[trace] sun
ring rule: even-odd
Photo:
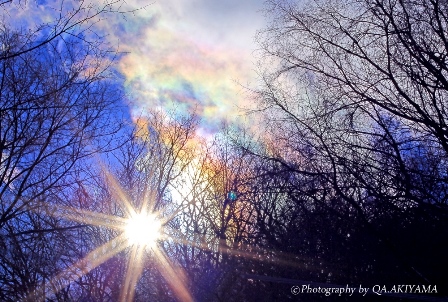
[[[154,247],[157,241],[161,235],[161,224],[155,215],[151,214],[141,213],[137,213],[128,218],[124,230],[127,239],[130,245],[137,245],[150,247]]]
[[[173,219],[174,213],[164,218],[162,214],[153,211],[153,205],[150,201],[151,194],[136,208],[111,174],[106,170],[107,178],[115,189],[114,193],[117,201],[120,201],[125,217],[60,205],[55,206],[43,204],[41,209],[47,215],[66,219],[84,224],[102,227],[117,231],[117,236],[92,250],[83,257],[51,278],[49,282],[41,283],[27,294],[27,301],[41,300],[42,292],[44,298],[55,294],[59,291],[113,257],[119,253],[127,250],[128,258],[126,273],[120,295],[120,301],[133,301],[136,285],[144,270],[145,252],[151,252],[158,270],[166,280],[176,296],[183,301],[193,301],[192,297],[182,278],[184,275],[182,269],[174,269],[171,261],[158,243],[169,238],[165,231],[167,223]],[[53,284],[64,284],[60,289]]]

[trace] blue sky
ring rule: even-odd
[[[130,102],[129,113],[134,116],[140,116],[147,108],[166,110],[173,108],[185,112],[196,111],[203,119],[203,128],[208,128],[211,132],[216,131],[222,121],[233,123],[245,119],[240,109],[249,107],[253,103],[243,87],[252,85],[256,78],[254,52],[257,48],[254,39],[256,31],[264,27],[263,1],[255,0],[242,1],[178,0],[149,1],[131,0],[125,3],[121,10],[141,9],[129,14],[106,14],[106,18],[96,22],[92,30],[105,35],[104,40],[125,53],[114,63],[124,79],[124,87]],[[53,20],[62,1],[23,2],[3,7],[4,11],[3,19],[6,24],[13,24],[18,27],[31,28]],[[94,8],[102,5],[103,0],[84,1],[85,8],[90,5]],[[66,0],[63,5],[67,12],[79,2]]]

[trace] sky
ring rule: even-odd
[[[257,47],[255,40],[256,31],[264,27],[264,18],[261,12],[263,1],[257,0],[240,1],[236,0],[221,1],[213,0],[187,0],[181,1],[165,0],[151,3],[140,2],[130,3],[134,7],[145,7],[125,19],[119,17],[110,22],[102,24],[104,30],[109,33],[108,39],[113,43],[118,43],[120,51],[127,53],[119,58],[118,67],[125,79],[125,87],[131,101],[130,108],[132,116],[141,116],[147,108],[169,110],[186,113],[195,111],[202,119],[202,129],[211,132],[217,131],[222,122],[239,123],[246,120],[243,110],[252,104],[244,87],[253,85],[256,78],[254,52]]]
[[[204,133],[215,133],[223,123],[242,123],[248,120],[243,111],[253,104],[245,87],[251,87],[256,80],[254,51],[258,48],[255,42],[256,31],[264,27],[263,0],[228,0],[224,1],[212,0],[128,0],[119,10],[124,11],[138,10],[125,14],[106,14],[106,18],[94,24],[93,30],[105,35],[104,39],[123,54],[116,59],[116,67],[124,80],[124,86],[128,102],[130,115],[134,117],[142,116],[147,109],[158,109],[180,113],[188,113],[195,112],[202,118],[201,127]],[[2,8],[8,10],[3,16],[3,22],[24,28],[32,28],[32,22],[36,25],[52,21],[61,5],[62,0],[38,0],[34,2],[16,2]],[[65,0],[63,5],[68,12],[76,0]],[[88,7],[90,2],[95,6],[101,5],[104,0],[90,0],[94,2],[85,1],[84,6]]]

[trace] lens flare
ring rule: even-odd
[[[140,213],[132,216],[128,219],[125,228],[125,233],[128,240],[130,244],[144,246],[153,247],[156,243],[160,236],[161,223],[154,215],[142,213]]]

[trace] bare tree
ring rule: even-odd
[[[416,131],[430,134],[447,152],[446,133],[447,64],[447,38],[446,28],[448,23],[446,1],[379,1],[352,1],[344,4],[330,1],[309,1],[299,4],[272,2],[272,12],[277,25],[261,33],[263,38],[262,46],[267,55],[279,58],[280,64],[277,75],[284,72],[306,81],[321,93],[327,107],[331,107],[331,111],[345,113],[351,120],[364,110],[371,111],[375,108],[389,113]]]
[[[26,294],[36,289],[36,285],[50,281],[52,277],[67,266],[77,254],[71,247],[80,245],[83,225],[47,215],[42,209],[50,205],[78,207],[71,197],[88,176],[85,168],[93,163],[93,155],[112,149],[114,136],[121,127],[120,112],[116,111],[121,105],[121,95],[109,71],[115,55],[98,36],[93,35],[93,23],[107,12],[111,12],[113,3],[107,3],[100,9],[81,0],[72,10],[61,6],[61,10],[54,20],[28,29],[15,29],[12,24],[2,23],[0,27],[0,131],[0,241],[1,251],[0,284],[3,289],[1,299],[7,301],[23,300]],[[55,298],[60,301],[71,299],[70,290],[59,291]],[[2,3],[4,13],[14,4]]]
[[[157,215],[158,219],[165,222],[163,238],[177,238],[178,232],[176,222],[180,213],[188,206],[189,200],[175,197],[173,192],[177,190],[184,192],[185,171],[192,161],[196,151],[196,145],[191,142],[195,139],[196,121],[194,117],[175,120],[159,112],[152,112],[139,119],[134,130],[126,133],[122,132],[124,142],[119,148],[108,154],[109,158],[107,168],[103,167],[103,173],[95,170],[90,171],[92,183],[85,182],[70,199],[73,213],[77,213],[75,217],[71,216],[74,220],[88,225],[78,230],[72,239],[77,242],[76,246],[66,247],[66,252],[71,251],[71,261],[58,267],[59,272],[68,272],[74,263],[80,263],[94,250],[101,246],[105,246],[124,235],[119,220],[128,218],[128,205],[138,213],[147,212]],[[51,292],[52,297],[65,292],[72,299],[103,301],[125,301],[129,300],[144,301],[151,299],[162,301],[169,301],[175,297],[176,289],[167,277],[167,263],[161,262],[148,247],[137,259],[133,258],[133,246],[130,244],[116,253],[108,254],[107,249],[98,251],[98,256],[102,259],[78,275],[62,274],[60,280],[52,278],[52,282],[64,284],[63,289]],[[155,249],[164,252],[172,267],[176,267],[179,260],[173,251],[174,247],[172,240],[161,241]],[[140,270],[136,271],[135,263],[139,263]]]
[[[257,91],[269,139],[266,150],[257,155],[271,161],[269,173],[285,193],[284,206],[279,209],[267,207],[272,203],[261,203],[261,217],[273,222],[271,226],[260,223],[260,227],[269,228],[264,232],[271,243],[287,250],[287,244],[295,241],[275,224],[286,222],[293,229],[315,234],[320,241],[311,244],[320,247],[319,253],[328,253],[321,249],[323,243],[333,250],[350,246],[354,256],[371,246],[367,243],[354,243],[351,238],[362,234],[378,243],[373,254],[383,251],[382,264],[373,265],[372,260],[360,261],[352,271],[348,270],[340,275],[348,279],[371,278],[367,271],[395,263],[408,279],[427,283],[431,280],[442,280],[434,261],[426,265],[403,246],[410,246],[408,230],[417,225],[429,228],[443,229],[443,224],[430,227],[430,221],[446,216],[447,187],[446,166],[447,149],[446,134],[447,70],[448,62],[446,1],[311,1],[270,1],[267,11],[272,20],[271,25],[259,34],[263,62],[273,63],[261,65],[261,88]],[[315,231],[305,227],[316,222],[340,230],[334,233],[326,229]],[[350,238],[339,239],[340,246],[335,247],[334,240],[344,233],[349,234]],[[351,222],[344,224],[336,223],[340,219]],[[384,224],[397,232],[386,231]],[[270,234],[269,230],[278,231],[278,236]],[[309,253],[298,248],[294,253]],[[314,242],[303,237],[298,241]],[[324,280],[325,276],[313,275]],[[332,259],[328,254],[322,258]]]
[[[98,52],[116,52],[112,47],[108,47],[106,42],[96,26],[96,24],[106,19],[106,15],[111,13],[124,15],[135,12],[137,9],[124,10],[124,1],[117,0],[98,2],[84,0],[80,1],[69,1],[71,0],[52,4],[46,3],[46,14],[51,13],[42,21],[33,21],[38,16],[29,17],[27,21],[29,28],[17,33],[21,36],[21,40],[14,47],[8,44],[4,44],[0,52],[0,60],[8,60],[39,49],[46,47],[50,44],[69,37],[75,38],[78,43],[82,43],[92,51]],[[1,23],[2,31],[14,30],[13,24],[5,24],[5,19],[12,23],[13,18],[19,13],[24,10],[39,10],[37,2],[31,1],[20,1],[16,2],[8,1],[1,1],[0,6],[4,17]]]
[[[1,97],[0,112],[2,121],[0,131],[0,168],[0,195],[1,203],[0,226],[19,214],[32,208],[32,203],[53,190],[62,190],[64,186],[72,183],[75,179],[76,164],[82,159],[100,150],[117,128],[111,125],[107,119],[111,114],[112,105],[119,101],[118,96],[105,79],[107,74],[100,57],[90,59],[89,51],[77,45],[76,41],[66,39],[63,47],[58,49],[56,40],[45,48],[41,48],[1,62],[1,80],[0,87]],[[5,31],[1,37],[3,45],[13,48],[19,48],[23,42],[18,33]]]

